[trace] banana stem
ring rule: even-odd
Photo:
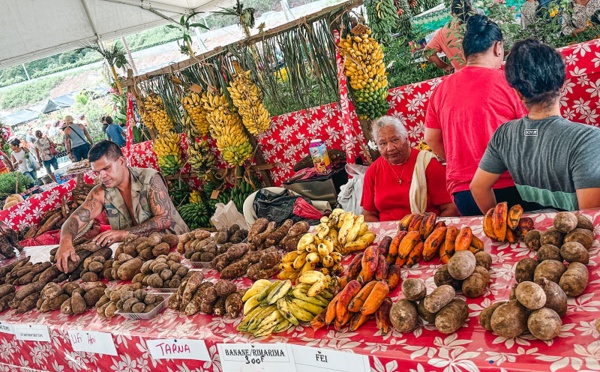
[[[117,73],[116,72],[115,66],[111,64],[109,64],[110,68],[114,78],[117,89],[119,95],[122,94],[122,90]]]

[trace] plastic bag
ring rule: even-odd
[[[342,209],[346,211],[351,211],[358,215],[363,214],[363,209],[361,205],[362,194],[364,177],[368,167],[356,164],[346,164],[345,168],[348,175],[352,177],[346,184],[340,187],[340,192],[337,199]]]
[[[212,218],[211,216],[211,221],[217,229],[230,226],[234,224],[238,225],[243,229],[247,229],[249,228],[243,215],[243,214],[238,211],[233,201],[230,201],[225,205],[221,203],[217,203],[215,213]]]
[[[298,216],[307,219],[315,220],[319,220],[323,215],[321,212],[312,205],[307,202],[302,198],[297,198],[294,204],[293,213]]]

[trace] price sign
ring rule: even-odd
[[[211,360],[209,353],[204,340],[174,339],[157,339],[146,341],[150,352],[153,359],[190,359],[203,361],[207,361]]]
[[[4,322],[0,322],[0,332],[8,334],[13,334],[14,336],[14,325],[9,323]]]
[[[114,356],[118,355],[114,343],[111,333],[91,331],[75,330],[69,330],[68,332],[70,341],[74,351],[110,355]]]
[[[50,342],[50,337],[48,327],[44,325],[18,324],[13,325],[14,330],[15,338],[19,340],[25,341],[29,341]]]
[[[223,371],[249,371],[282,372],[296,372],[293,354],[292,354],[290,345],[282,344],[217,344]]]
[[[330,372],[334,371],[347,372],[367,372],[371,371],[368,356],[346,352],[323,348],[317,348],[295,345],[291,346],[293,353],[297,372]]]

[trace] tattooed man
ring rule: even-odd
[[[73,240],[82,228],[105,210],[112,230],[101,233],[93,239],[98,245],[106,246],[122,241],[127,234],[148,235],[156,231],[165,231],[176,234],[180,234],[190,231],[176,210],[168,194],[166,183],[161,174],[153,169],[127,167],[127,162],[118,145],[110,141],[101,141],[92,147],[89,153],[89,159],[92,169],[99,177],[101,184],[93,188],[83,204],[71,214],[62,227],[60,245],[56,255],[58,268],[63,271],[67,270],[68,260],[77,261],[78,257],[74,250]]]

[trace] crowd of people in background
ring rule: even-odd
[[[58,150],[62,147],[71,162],[78,162],[88,158],[88,153],[94,142],[88,128],[90,124],[84,115],[79,115],[77,121],[72,115],[66,115],[64,119],[53,122],[47,122],[36,130],[32,124],[23,136],[18,136],[11,135],[7,142],[11,151],[4,152],[0,148],[0,174],[12,171],[18,171],[32,178],[36,186],[39,182],[37,173],[43,166],[52,182],[57,182],[56,172],[59,168],[59,157],[62,153]],[[102,130],[106,139],[116,143],[120,147],[125,147],[125,131],[121,125],[114,122],[111,116],[104,115],[98,119],[102,124]]]

